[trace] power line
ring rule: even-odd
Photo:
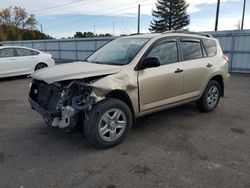
[[[59,8],[59,10],[64,9],[68,9],[69,7],[71,8],[77,6],[81,6],[80,4],[84,3],[84,5],[87,5],[99,2],[99,1],[103,1],[101,0],[90,0],[92,1],[88,0],[78,0],[78,1],[73,3],[65,4],[61,6],[57,6],[53,8],[51,7],[50,9],[44,8],[46,9],[41,9],[40,12],[46,11],[46,13],[52,11],[58,10]],[[86,2],[89,1],[91,2]]]
[[[137,1],[139,2],[132,3],[133,6],[130,6],[126,8],[122,9],[118,9],[118,10],[106,13],[105,14],[97,15],[90,16],[84,19],[80,19],[73,21],[60,24],[51,26],[52,27],[47,27],[46,29],[54,28],[63,26],[68,25],[74,24],[75,23],[84,21],[100,17],[104,16],[118,12],[126,10],[133,8],[134,8],[134,3],[135,4],[139,3],[140,2],[144,2],[149,0],[143,0],[141,1]],[[123,6],[118,6],[106,9],[105,9],[98,11],[101,12],[112,9],[112,10],[115,9],[124,7],[128,5],[131,5],[131,3],[130,4],[122,5]],[[72,18],[78,16],[76,17],[81,16],[83,15],[75,15],[77,16],[72,16],[67,18]]]
[[[69,25],[79,22],[86,21],[92,19],[93,19],[104,16],[109,15],[114,13],[119,12],[130,9],[135,8],[135,5],[122,9],[118,9],[118,10],[107,13],[100,15],[90,16],[84,19],[78,20],[72,21],[74,22],[69,22],[56,25],[55,25],[51,27],[45,28],[47,29],[59,27],[67,25]]]
[[[145,4],[141,4],[141,6],[142,6],[155,5],[157,3],[149,3]]]
[[[147,1],[149,0],[140,0],[142,1],[138,1],[131,4],[132,3],[129,3],[117,6],[110,8],[99,10],[97,11],[100,12],[106,11],[108,10],[112,10],[117,8],[124,7],[135,4],[139,4],[138,3]],[[83,15],[74,15],[73,16],[69,16],[66,18],[63,19],[70,19],[80,17]],[[45,23],[50,23],[57,22],[57,21],[62,19],[63,18],[59,18],[51,20],[50,20]]]
[[[42,12],[43,11],[47,11],[53,9],[59,8],[70,5],[77,3],[79,3],[83,1],[86,1],[84,0],[75,0],[64,4],[53,6],[45,8],[32,11],[31,13]]]

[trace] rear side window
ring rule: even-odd
[[[24,49],[20,48],[16,48],[17,57],[18,56],[28,56],[37,55],[38,53],[32,50]]]
[[[174,42],[171,42],[167,41],[169,42],[160,43],[152,48],[152,49],[147,56],[148,57],[155,57],[159,59],[161,65],[169,64],[174,63],[176,63],[178,60],[177,44],[174,40]]]
[[[34,55],[38,55],[39,53],[39,52],[31,50],[30,50],[33,56]]]
[[[181,41],[181,44],[183,53],[183,57],[184,61],[190,60],[194,59],[203,58],[203,54],[202,50],[201,43],[197,41]]]
[[[214,40],[204,39],[202,40],[207,52],[208,56],[211,57],[216,55],[217,51],[216,42]]]
[[[13,48],[3,48],[5,49],[1,49],[0,52],[0,58],[9,57],[13,57],[14,55]]]

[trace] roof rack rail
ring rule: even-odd
[[[128,36],[138,35],[142,35],[147,33],[131,33],[133,34],[129,34]]]
[[[208,34],[208,33],[194,32],[187,31],[183,30],[168,30],[170,31],[166,31],[161,34],[174,33],[179,33],[190,34],[194,34],[207,37],[212,38],[213,38],[212,35]]]

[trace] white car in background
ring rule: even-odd
[[[47,67],[54,66],[55,62],[51,54],[46,53],[33,49],[24,47],[16,46],[0,46],[0,78],[3,77],[8,77],[13,76],[30,74],[37,70]]]

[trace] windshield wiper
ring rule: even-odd
[[[89,63],[102,64],[101,62],[97,61],[88,61]]]
[[[113,63],[109,62],[105,62],[95,61],[91,61],[85,60],[90,63],[100,64],[113,65],[117,65],[121,66],[124,64],[117,63],[111,62]]]

